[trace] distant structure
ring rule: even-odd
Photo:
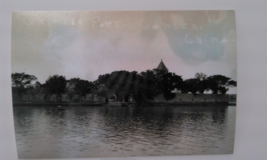
[[[168,69],[163,62],[161,58],[161,61],[157,68],[159,70],[163,70],[168,72]]]

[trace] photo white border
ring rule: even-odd
[[[236,20],[237,42],[237,53],[238,67],[237,72],[238,76],[236,129],[234,154],[224,155],[177,156],[163,157],[144,157],[122,158],[106,158],[110,160],[138,160],[172,160],[176,159],[187,160],[253,160],[260,160],[267,159],[267,92],[267,17],[267,1],[259,0],[226,0],[222,1],[208,0],[141,0],[139,1],[127,0],[49,0],[0,0],[0,110],[0,160],[17,159],[17,155],[14,131],[12,107],[11,94],[11,33],[12,11],[71,11],[110,10],[235,10]],[[98,160],[102,158],[87,158],[91,160]]]

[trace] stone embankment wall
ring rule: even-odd
[[[190,94],[186,94],[176,93],[176,97],[172,99],[167,101],[162,94],[156,97],[152,101],[152,102],[157,103],[208,103],[213,102],[211,103],[222,102],[236,102],[236,96],[235,94],[231,95],[226,94],[224,95],[216,94],[218,95],[212,94],[200,94],[196,95]],[[16,102],[57,102],[57,98],[56,95],[50,95],[50,96],[43,94],[25,94],[20,97],[19,95],[15,94],[13,94],[13,101]],[[79,95],[68,96],[67,94],[62,94],[61,97],[62,102],[99,102],[103,103],[105,102],[105,98],[101,96],[99,96],[92,94],[87,94],[85,97],[79,98]]]
[[[228,94],[223,95],[219,94],[200,94],[196,95],[190,94],[186,94],[176,93],[176,94],[175,98],[172,99],[167,101],[162,94],[154,98],[155,99],[151,102],[160,103],[190,103],[195,103],[199,102],[203,103],[208,102],[227,102],[231,101],[232,98],[233,100],[232,96],[226,95]]]
[[[21,102],[57,102],[57,96],[54,94],[53,94],[49,96],[45,94],[24,94],[20,96],[16,94],[13,94],[13,101],[16,102],[20,101]],[[84,102],[105,102],[105,98],[103,97],[92,94],[87,94],[85,97],[79,98],[79,95],[76,95],[70,96],[66,94],[62,94],[61,97],[62,102],[80,102],[80,100]]]

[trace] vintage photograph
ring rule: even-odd
[[[19,159],[85,158],[167,156],[221,154],[232,154],[234,148],[237,88],[237,61],[235,15],[234,10],[197,10],[189,11],[182,11],[36,11],[14,12],[12,16],[11,66],[12,94],[16,144]]]

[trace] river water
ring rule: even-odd
[[[160,156],[177,155],[200,154],[229,154],[233,152],[236,106],[222,107],[183,107],[167,106],[165,107],[151,107],[147,108],[125,107],[66,107],[65,110],[54,110],[50,107],[14,107],[14,118],[16,138],[19,159],[40,158],[75,158],[98,157],[115,157],[138,156]]]

